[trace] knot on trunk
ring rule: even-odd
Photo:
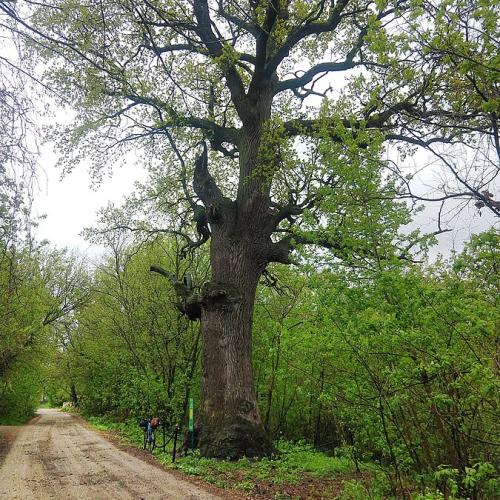
[[[174,289],[178,299],[175,305],[179,311],[193,321],[201,318],[201,300],[199,294],[195,293],[191,278],[188,274],[182,280],[178,280],[175,275],[158,266],[150,266],[150,271],[157,273],[167,278],[170,282]]]
[[[220,212],[216,205],[211,203],[208,207],[207,212],[208,220],[211,222],[215,222],[219,221],[221,217]]]
[[[255,411],[255,407],[250,401],[243,399],[242,399],[236,402],[236,410],[245,415],[247,415]]]
[[[181,313],[185,314],[192,322],[201,318],[201,302],[200,297],[197,293],[193,295],[188,297],[181,302],[177,302],[176,306]]]
[[[202,286],[201,293],[201,300],[205,308],[209,309],[212,308],[217,308],[225,310],[230,310],[238,303],[241,301],[241,296],[238,289],[233,285],[225,283],[215,282],[207,282]]]

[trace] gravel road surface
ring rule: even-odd
[[[216,499],[217,497],[188,482],[180,480],[173,475],[119,449],[97,433],[85,427],[73,416],[50,409],[41,409],[38,417],[29,424],[17,430],[17,434],[2,462],[0,456],[0,499],[7,499],[145,499]]]

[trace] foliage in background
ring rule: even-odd
[[[199,396],[199,384],[192,382],[199,373],[199,358],[200,342],[198,325],[186,321],[174,307],[176,295],[168,280],[149,271],[151,265],[160,265],[181,280],[187,271],[178,256],[180,243],[173,240],[162,240],[146,245],[126,244],[122,236],[108,240],[110,254],[96,269],[93,278],[91,301],[75,316],[73,324],[67,329],[64,349],[54,367],[51,397],[56,403],[62,399],[72,399],[84,413],[92,415],[109,415],[119,419],[142,418],[155,414],[168,421],[176,422],[182,419],[186,411],[189,394]],[[206,279],[206,265],[201,258],[189,271],[195,283]],[[66,392],[59,392],[61,380],[65,380]]]
[[[463,253],[430,266],[384,263],[369,275],[365,271],[347,274],[333,266],[328,268],[273,269],[278,285],[260,287],[254,321],[254,366],[258,398],[264,425],[276,440],[305,441],[316,448],[349,460],[352,470],[365,471],[367,464],[384,476],[388,490],[394,493],[411,490],[451,492],[456,484],[456,494],[479,498],[492,494],[498,486],[494,465],[498,460],[497,415],[499,387],[497,354],[499,235],[493,230],[474,237]],[[78,313],[67,346],[60,354],[58,380],[65,379],[68,388],[73,386],[83,412],[134,424],[137,418],[155,413],[165,416],[169,425],[179,422],[185,426],[187,396],[194,396],[199,402],[198,329],[186,322],[173,307],[177,297],[168,281],[149,273],[150,264],[159,264],[182,277],[188,270],[178,266],[176,239],[170,238],[143,245],[120,242],[94,273],[92,300]],[[194,263],[190,271],[199,284],[205,279],[203,262]],[[362,490],[367,484],[350,482],[347,489]]]
[[[81,261],[65,252],[25,247],[0,247],[0,421],[21,421],[32,415],[44,392],[44,376],[47,365],[57,352],[57,343],[58,333],[67,319],[84,303],[87,297],[87,273]]]

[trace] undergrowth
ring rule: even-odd
[[[196,450],[184,456],[177,456],[176,462],[172,464],[172,441],[169,441],[165,451],[157,448],[154,452],[155,458],[167,468],[176,469],[222,488],[230,488],[251,492],[264,485],[275,492],[271,498],[294,498],[294,494],[280,493],[280,486],[298,487],[305,481],[320,484],[322,480],[331,480],[338,477],[339,482],[345,482],[349,489],[355,473],[354,463],[348,457],[336,457],[314,450],[311,446],[304,443],[293,444],[283,441],[277,444],[278,454],[270,458],[254,459],[244,458],[234,461],[201,458]],[[88,421],[97,429],[116,432],[129,443],[142,448],[143,438],[142,431],[135,420],[124,422],[115,422],[102,417],[87,417]],[[162,432],[157,432],[157,443],[162,445]],[[182,444],[182,436],[179,436],[178,449]]]

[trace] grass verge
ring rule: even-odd
[[[0,418],[0,425],[7,426],[18,426],[22,425],[26,423],[36,415],[33,413],[29,415],[27,415],[5,416]]]
[[[241,498],[255,498],[279,500],[294,499],[339,498],[343,500],[369,498],[385,498],[381,490],[379,495],[374,490],[373,471],[364,468],[358,473],[354,464],[349,458],[330,456],[315,450],[305,443],[293,444],[286,442],[278,442],[279,455],[270,459],[252,459],[244,458],[237,461],[230,461],[202,458],[196,452],[177,458],[176,462],[172,464],[172,441],[164,451],[158,449],[154,450],[154,457],[167,468],[177,470],[223,489],[241,493]],[[85,417],[95,429],[116,433],[128,444],[141,448],[143,443],[143,434],[136,421],[122,422],[115,422],[102,417]],[[162,434],[158,432],[157,442],[162,445]]]

